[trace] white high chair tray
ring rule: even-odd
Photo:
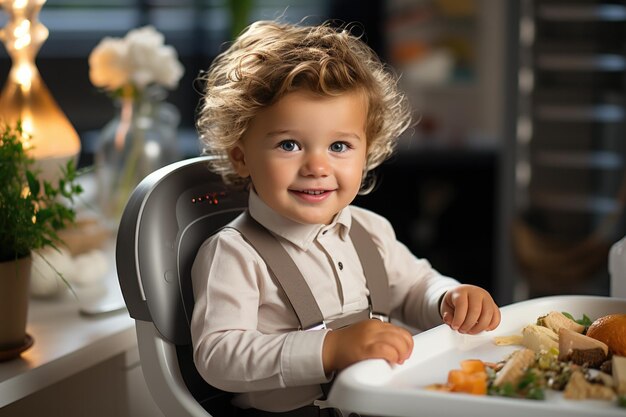
[[[523,327],[536,321],[537,317],[553,311],[568,312],[578,319],[585,314],[593,320],[603,315],[615,313],[626,313],[626,299],[594,296],[556,296],[534,299],[502,307],[502,322],[496,330],[473,336],[459,334],[443,325],[414,336],[414,349],[412,355],[403,365],[390,366],[383,360],[368,360],[351,366],[338,375],[327,400],[328,405],[342,410],[345,417],[351,412],[377,416],[410,417],[422,416],[429,417],[456,415],[466,417],[504,416],[508,417],[571,416],[626,416],[626,409],[617,407],[616,401],[587,400],[577,401],[563,399],[562,393],[546,390],[546,400],[532,400],[431,391],[423,388],[429,384],[446,382],[449,369],[460,369],[460,361],[466,359],[479,359],[491,362],[499,361],[521,346],[496,346],[493,342],[493,337],[520,334]]]

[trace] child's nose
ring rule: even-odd
[[[328,157],[325,153],[319,152],[315,152],[308,155],[301,169],[302,175],[319,177],[328,175],[330,170],[330,165]]]

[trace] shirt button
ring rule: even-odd
[[[343,264],[340,260],[340,262],[338,262],[338,266],[340,270],[343,270]]]

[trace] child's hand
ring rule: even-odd
[[[449,325],[452,329],[464,334],[476,334],[484,330],[493,330],[499,325],[501,317],[499,309],[490,295],[487,291],[479,287],[471,285],[461,285],[446,293],[441,304],[441,314],[444,322]]]
[[[328,332],[324,341],[323,350],[323,361],[324,369],[327,374],[343,369],[361,360],[377,358],[384,359],[391,363],[402,363],[409,357],[413,347],[413,338],[407,330],[389,323],[384,323],[378,320],[372,319],[364,321],[336,330]]]

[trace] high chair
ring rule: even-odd
[[[228,394],[209,386],[197,372],[192,359],[190,323],[194,300],[190,275],[196,252],[204,240],[243,211],[247,205],[247,193],[228,190],[223,184],[221,178],[207,169],[207,162],[212,157],[198,157],[168,165],[150,174],[138,185],[128,201],[119,226],[116,248],[116,266],[122,293],[130,315],[135,320],[139,352],[143,374],[150,392],[158,406],[166,416],[186,417],[227,416],[232,412]]]

